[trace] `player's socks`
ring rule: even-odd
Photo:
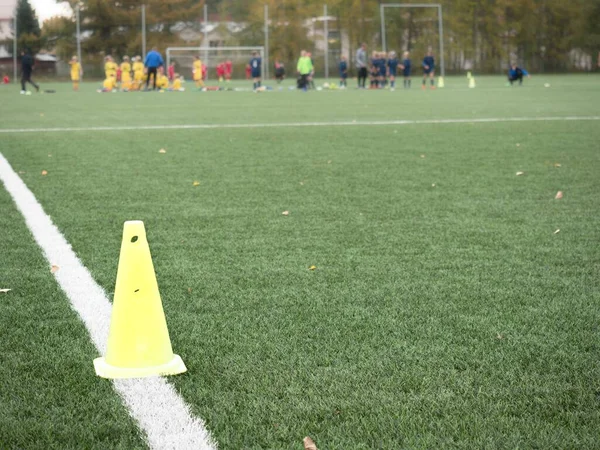
[[[409,79],[408,82],[408,86],[410,89],[411,85],[411,79]]]
[[[253,90],[256,90],[257,86],[257,84],[255,81],[253,84]]]
[[[390,84],[391,88],[395,88],[395,79],[394,81],[390,81]]]

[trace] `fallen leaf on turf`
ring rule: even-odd
[[[522,171],[518,171],[517,173],[516,171],[516,176],[520,176],[525,174],[526,173]]]
[[[303,439],[304,449],[305,450],[318,450],[315,443],[311,438],[307,436]]]
[[[199,186],[200,184],[200,182],[198,181],[194,181],[193,184],[193,186]]]
[[[436,184],[434,183],[433,182],[432,187],[436,187]]]
[[[331,164],[332,162],[333,161],[329,160],[328,159],[327,164]]]
[[[12,290],[7,288],[2,288],[1,290],[0,288],[0,293],[6,293]]]
[[[48,154],[48,157],[52,157],[52,154]]]
[[[163,153],[162,154],[166,153],[166,150],[165,149],[161,149],[160,148],[159,153]]]
[[[522,144],[518,143],[517,142],[516,147],[520,147],[520,145]]]
[[[42,170],[41,175],[45,176],[46,175],[49,173],[45,170]]]
[[[313,270],[312,271],[316,270],[317,267],[315,265],[311,265],[309,268],[309,270]]]
[[[299,184],[303,186],[304,184],[304,183],[302,180]]]
[[[287,211],[283,211],[282,214],[282,215],[287,216],[289,215],[289,211],[285,210]]]
[[[561,164],[559,163],[554,163],[554,167],[559,168],[561,167]]]
[[[53,273],[53,274],[59,271],[60,267],[57,265],[52,265],[51,268],[51,273]]]
[[[556,234],[555,235],[559,233],[560,231],[560,229],[558,229],[552,234]]]
[[[420,155],[421,158],[425,158],[425,155],[423,154]]]
[[[40,113],[40,116],[43,117],[44,115],[44,113]]]
[[[21,174],[25,174],[27,172],[23,171],[20,171],[17,173]]]
[[[562,199],[563,197],[563,193],[562,191],[558,191],[555,197],[555,199]]]
[[[503,337],[499,332],[496,337],[499,341],[500,340],[504,338]]]
[[[192,288],[188,288],[188,293],[192,294],[190,293],[192,293]]]

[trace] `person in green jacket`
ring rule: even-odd
[[[308,80],[313,70],[313,66],[311,58],[307,54],[305,50],[301,50],[301,55],[298,61],[297,68],[298,74],[300,75],[300,79],[299,88],[306,92],[307,88]]]

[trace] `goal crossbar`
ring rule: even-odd
[[[382,45],[383,51],[387,52],[387,47],[385,27],[385,8],[436,8],[438,13],[439,41],[440,61],[440,73],[443,78],[445,75],[444,50],[443,30],[442,9],[442,4],[406,3],[382,3],[380,6],[381,28]]]

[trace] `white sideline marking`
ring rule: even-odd
[[[562,117],[527,117],[493,118],[451,119],[400,120],[378,121],[356,121],[322,122],[274,123],[239,124],[217,124],[161,125],[119,126],[77,127],[51,128],[31,128],[9,129],[0,129],[0,133],[34,133],[49,132],[100,131],[169,130],[224,129],[243,129],[297,127],[344,127],[349,126],[396,125],[400,126],[409,125],[436,124],[493,123],[516,122],[542,122],[565,121],[600,121],[600,116],[564,116]]]
[[[61,268],[54,274],[59,284],[70,300],[72,307],[79,315],[89,332],[91,339],[101,354],[105,354],[111,314],[111,305],[104,292],[78,258],[69,244],[20,177],[16,174],[4,156],[0,153],[0,179],[24,217],[27,225],[50,265],[55,264]],[[206,429],[202,420],[192,416],[189,408],[171,385],[162,376],[138,379],[114,380],[114,387],[124,401],[131,415],[138,423],[152,449],[192,449],[210,450],[217,448]],[[93,360],[89,360],[90,368]]]

